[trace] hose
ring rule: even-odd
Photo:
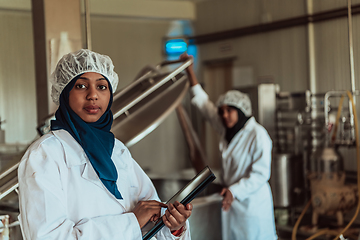
[[[311,203],[311,199],[310,199],[302,211],[294,226],[292,233],[292,240],[296,240],[296,235],[298,227],[304,215],[309,207],[310,207]]]
[[[329,229],[328,228],[322,229],[317,232],[305,240],[310,240],[314,239],[319,236],[320,236],[329,232]]]
[[[355,127],[356,141],[356,146],[357,166],[357,179],[358,193],[358,197],[360,197],[360,151],[359,146],[360,148],[359,139],[359,133],[358,126],[357,115],[354,100],[352,95],[349,90],[348,92],[347,90],[347,94],[351,102],[351,103],[353,110]],[[360,202],[358,198],[358,203],[355,214],[351,220],[343,230],[333,239],[336,240],[340,237],[341,233],[342,234],[350,227],[357,217],[359,213],[360,209]]]
[[[357,168],[357,177],[358,195],[360,198],[360,153],[359,134],[357,116],[355,105],[353,98],[353,97],[350,91],[347,91],[348,98],[350,99],[353,111],[355,127],[356,143]],[[332,240],[338,240],[341,235],[346,231],[349,229],[349,228],[353,223],[357,217],[359,213],[360,209],[360,200],[358,200],[358,204],[356,210],[356,211],[353,217],[344,229],[338,233],[336,231],[327,229],[322,229],[305,240],[311,240],[316,238],[317,237],[326,233],[329,233],[337,236]],[[299,224],[305,213],[309,207],[311,203],[311,198],[304,208],[296,222],[293,229],[292,236],[292,240],[296,240],[296,235]],[[340,102],[337,114],[337,118],[333,135],[336,134],[337,124],[338,126],[338,120],[340,117],[341,110],[342,106],[343,97],[342,95]]]

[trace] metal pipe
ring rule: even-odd
[[[163,79],[153,86],[146,91],[138,97],[125,106],[115,113],[113,113],[113,118],[115,119],[125,112],[133,106],[149,95],[159,88],[164,84],[170,80],[186,68],[191,65],[191,64],[193,60],[190,58],[187,60],[180,66],[173,71]],[[114,97],[114,101],[119,97],[127,92],[131,89],[143,79],[145,77],[141,77],[120,92]],[[174,63],[178,63],[180,61],[167,61],[163,63],[162,63],[158,66],[157,67],[166,65]]]
[[[183,106],[180,104],[179,105],[176,109],[177,116],[183,131],[189,150],[190,156],[190,160],[197,173],[200,173],[206,166],[208,161],[207,160],[206,155],[201,144],[198,136],[194,129],[190,119],[186,111]]]
[[[325,124],[326,128],[328,127],[329,123],[328,114],[330,110],[329,107],[330,103],[329,102],[330,97],[340,97],[347,94],[347,91],[330,91],[326,93],[324,97],[324,110]],[[354,95],[360,95],[360,91],[358,90],[356,90],[351,93]],[[350,119],[353,119],[353,111],[349,111],[350,115]]]
[[[1,193],[0,194],[0,200],[2,199],[8,195],[13,191],[18,188],[19,184],[17,181],[15,184],[14,184],[9,188],[5,191]]]
[[[1,174],[0,175],[0,180],[5,177],[12,172],[18,168],[19,163],[15,164],[15,165],[11,167],[7,170]]]
[[[13,222],[6,227],[9,228],[15,227],[20,225],[20,222],[19,221],[15,221]],[[0,230],[1,229],[7,228],[4,226],[0,226]]]
[[[352,15],[351,4],[351,0],[348,0],[348,32],[349,38],[348,36],[349,42],[349,52],[350,62],[351,80],[351,91],[354,92],[355,92],[356,88],[355,83],[355,77],[354,64],[353,45],[353,41],[352,22]],[[354,98],[354,102],[355,104],[355,100]]]
[[[315,93],[317,92],[316,83],[316,69],[315,54],[315,50],[314,23],[311,21],[309,21],[307,26],[308,42],[308,47],[309,73],[309,77],[310,83],[309,81],[310,89],[311,93]],[[313,0],[307,0],[306,3],[307,15],[308,15],[310,19],[313,14]]]
[[[86,42],[86,48],[90,50],[92,49],[91,38],[91,34],[90,19],[90,15],[89,2],[88,0],[84,0],[84,4],[85,18],[85,24]]]

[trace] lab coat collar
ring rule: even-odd
[[[70,167],[81,165],[89,162],[90,163],[87,157],[85,152],[79,143],[65,130],[61,129],[61,130],[52,131],[53,135],[59,139],[62,144],[64,148],[65,156],[65,160],[67,167],[72,168]],[[115,147],[120,144],[121,146],[121,143],[115,139],[114,150],[115,152],[112,153],[112,155],[116,154],[118,156],[122,155],[125,150],[125,147]],[[123,161],[119,161],[118,163],[117,161],[117,167],[126,167],[126,165]],[[76,157],[73,156],[78,156]]]
[[[250,131],[252,128],[256,123],[256,121],[254,117],[252,116],[245,124],[243,128],[243,130],[242,128],[239,132],[243,131],[242,130],[246,131]]]
[[[68,168],[69,168],[85,164],[81,175],[83,178],[89,181],[108,192],[112,197],[115,200],[125,209],[123,204],[123,200],[117,199],[110,193],[102,183],[91,164],[87,157],[85,152],[79,143],[65,130],[61,129],[61,130],[52,131],[54,136],[59,139],[64,149],[65,155],[65,161]],[[124,182],[126,179],[126,172],[127,164],[122,161],[117,161],[116,168],[117,166],[117,171],[121,173],[118,177],[118,182]],[[125,147],[119,147],[121,148],[114,147],[116,152],[114,154],[118,156],[122,155],[125,150]],[[115,145],[121,144],[115,139]],[[125,192],[125,189],[119,189],[120,191]]]
[[[61,142],[64,149],[65,155],[65,161],[68,168],[69,168],[87,163],[87,158],[86,154],[81,146],[70,134],[70,133],[65,130],[61,129],[61,130],[52,131],[52,132],[56,138],[60,139],[60,143]],[[76,156],[78,157],[73,157]]]
[[[230,143],[227,142],[225,138],[225,132],[222,136],[222,140],[220,143],[220,149],[231,149],[235,142],[238,142],[239,137],[246,132],[251,131],[256,123],[256,121],[254,117],[252,116],[245,124],[243,128],[237,132],[230,142]]]
[[[239,137],[243,134],[245,134],[245,132],[251,131],[256,123],[256,121],[254,117],[252,116],[245,124],[243,128],[237,132],[233,138],[234,141],[231,141],[230,144],[230,146],[232,142],[236,142]]]

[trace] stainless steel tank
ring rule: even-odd
[[[314,153],[316,155],[314,156],[317,161],[317,172],[330,173],[339,173],[344,171],[344,162],[343,158],[340,154],[336,148],[330,147],[327,147],[320,149]]]
[[[276,153],[278,154],[273,154],[270,183],[273,195],[274,201],[274,207],[286,208],[294,206],[301,203],[304,194],[303,189],[303,170],[302,157],[287,153]]]

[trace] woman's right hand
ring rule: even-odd
[[[165,204],[154,200],[150,200],[148,201],[139,201],[136,205],[132,212],[134,213],[139,223],[141,229],[149,220],[154,221],[155,221],[160,218],[161,214],[161,207],[165,208],[169,207]]]
[[[185,53],[181,54],[179,58],[181,60],[185,61],[189,59],[190,58],[194,59],[193,58],[193,57],[192,55],[188,55],[185,51]],[[188,70],[193,71],[193,63],[191,63],[186,70],[188,71],[190,71]]]
[[[193,63],[191,63],[186,69],[186,70],[191,87],[192,86],[196,86],[194,85],[198,84],[198,81],[194,72],[193,65]],[[185,52],[186,53],[181,54],[179,58],[181,60],[186,60],[190,58],[194,59],[193,58],[193,56],[189,55]]]

